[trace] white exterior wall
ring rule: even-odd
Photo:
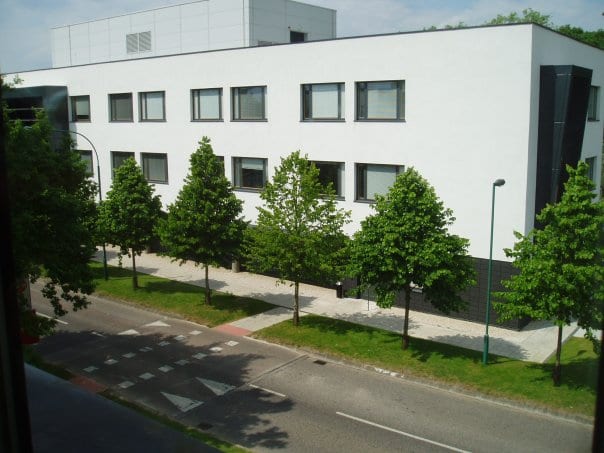
[[[282,43],[289,42],[289,27],[294,30],[307,32],[309,40],[335,38],[335,10],[309,5],[288,0],[203,0],[194,2],[56,28],[51,30],[52,64],[54,68],[86,64],[219,49],[246,47],[258,44],[258,40]],[[138,53],[126,53],[126,34],[151,31],[151,50]],[[250,33],[257,37],[250,41]]]
[[[353,222],[346,227],[349,234],[358,229],[360,220],[372,212],[370,203],[355,202],[355,163],[395,164],[415,167],[435,188],[446,207],[452,209],[457,220],[450,230],[471,240],[469,252],[476,257],[488,257],[492,181],[504,177],[506,185],[497,189],[494,259],[506,260],[502,249],[514,245],[513,230],[526,232],[532,228],[538,119],[539,64],[581,64],[594,70],[594,80],[601,82],[604,75],[604,53],[530,25],[521,25],[345,39],[314,43],[230,50],[22,73],[23,86],[68,85],[69,96],[90,95],[92,122],[72,124],[72,128],[92,139],[99,152],[104,192],[110,187],[110,151],[134,151],[139,162],[141,152],[168,153],[169,184],[155,184],[165,206],[174,200],[188,171],[188,157],[204,134],[211,138],[215,154],[225,157],[226,176],[232,178],[232,157],[268,157],[269,178],[282,157],[299,148],[312,160],[345,162],[345,199],[338,204],[352,213]],[[406,80],[405,122],[355,122],[355,81]],[[345,122],[300,122],[301,83],[345,82]],[[230,87],[267,85],[267,122],[230,122]],[[190,89],[223,88],[223,122],[191,122]],[[138,123],[138,91],[166,91],[166,123]],[[108,93],[133,92],[134,123],[109,123]],[[602,123],[588,124],[584,145],[585,153],[597,152],[601,163]],[[260,199],[258,193],[237,191],[237,195],[245,201],[244,216],[253,222]],[[568,46],[568,61],[555,55],[560,45]],[[86,143],[78,138],[78,149],[90,149]]]

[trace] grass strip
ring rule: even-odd
[[[172,314],[177,314],[189,320],[211,327],[230,322],[270,310],[275,306],[257,299],[236,296],[212,290],[212,306],[205,303],[204,288],[197,286],[137,272],[139,287],[135,291],[132,287],[132,271],[124,268],[108,266],[109,279],[104,281],[102,264],[97,262],[91,262],[91,267],[93,271],[96,285],[95,293],[100,296],[104,296],[126,301],[157,310]]]
[[[109,390],[105,390],[99,394],[121,405],[129,408],[172,429],[183,433],[206,444],[226,453],[246,453],[250,451],[241,447],[222,440],[208,434],[202,432],[197,429],[184,425],[170,418],[130,401],[124,399],[114,394]]]
[[[581,338],[572,338],[562,348],[562,385],[554,388],[551,377],[553,361],[543,364],[522,361],[491,355],[489,365],[483,366],[481,352],[412,337],[408,351],[402,351],[400,334],[338,320],[312,315],[300,318],[300,326],[296,328],[289,320],[256,332],[253,336],[272,342],[310,349],[346,360],[375,366],[407,375],[439,381],[445,385],[497,397],[501,397],[535,407],[561,413],[593,417],[595,405],[598,367],[598,359],[589,341]]]

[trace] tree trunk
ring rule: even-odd
[[[211,292],[209,282],[209,269],[207,264],[204,264],[205,272],[205,299],[207,304],[211,306]]]
[[[299,324],[299,282],[296,281],[294,284],[295,291],[294,294],[294,299],[293,322],[294,326],[298,326]]]
[[[558,332],[556,358],[553,373],[553,378],[554,386],[560,386],[561,382],[561,359],[562,339],[562,335],[563,327],[559,325]]]
[[[135,257],[135,253],[133,249],[132,252],[132,257],[133,277],[132,281],[133,285],[133,288],[134,290],[138,289],[138,280],[137,275]]]
[[[408,349],[409,343],[408,327],[409,325],[409,310],[410,306],[411,290],[410,286],[405,287],[405,314],[403,331],[402,338],[402,349],[404,350]]]

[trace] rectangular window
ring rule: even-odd
[[[590,157],[585,159],[585,161],[588,166],[587,175],[595,185],[596,181],[596,172],[597,168],[596,167],[597,159],[594,155],[594,157]]]
[[[404,120],[405,114],[405,102],[404,97],[405,83],[402,79],[398,81],[356,82],[356,102],[357,120]]]
[[[71,122],[86,121],[90,121],[90,97],[86,95],[87,96],[71,96]]]
[[[157,91],[155,92],[145,92],[139,93],[139,107],[140,121],[165,121],[165,91]]]
[[[324,84],[306,84],[302,86],[302,98],[303,106],[302,110],[303,120],[344,120],[344,83],[326,83]]]
[[[266,86],[255,86],[253,87],[244,87],[232,88],[232,120],[248,120],[257,121],[266,120]]]
[[[214,89],[201,89],[191,90],[192,121],[211,121],[222,120],[222,88],[216,88]]]
[[[112,179],[115,174],[115,170],[121,166],[127,158],[134,158],[135,156],[134,152],[111,151],[111,157]]]
[[[251,158],[233,157],[233,175],[234,187],[238,188],[255,189],[262,189],[265,185],[267,177],[267,159],[257,158]]]
[[[292,30],[291,32],[290,30],[290,43],[304,42],[307,41],[307,33]]]
[[[385,195],[394,183],[398,174],[404,170],[404,166],[376,164],[356,164],[356,200],[374,201],[376,195]]]
[[[93,166],[92,151],[88,150],[81,150],[79,151],[82,161],[85,163],[86,167],[86,171],[89,176],[93,176],[94,172],[93,171]]]
[[[599,118],[598,114],[599,94],[599,87],[591,86],[590,88],[588,104],[588,110],[587,117],[588,121],[597,121]]]
[[[326,162],[312,161],[319,171],[319,179],[322,185],[326,186],[331,184],[335,192],[337,197],[344,197],[344,185],[345,165],[341,162]]]
[[[117,94],[109,94],[110,110],[110,121],[114,122],[127,121],[133,121],[132,94],[130,93],[121,93]]]
[[[168,183],[168,177],[167,154],[153,153],[141,153],[141,156],[143,173],[147,181],[155,183]]]

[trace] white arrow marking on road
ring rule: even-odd
[[[137,335],[141,334],[137,331],[133,329],[131,329],[118,333],[118,335],[126,335],[128,336],[133,335]]]
[[[163,392],[160,393],[176,406],[179,410],[183,412],[187,412],[203,404],[203,401],[198,401],[181,396]]]
[[[142,327],[171,327],[170,325],[160,320],[154,322],[146,324]]]
[[[234,386],[211,380],[197,377],[196,379],[206,386],[209,389],[218,396],[222,396],[235,388]]]

